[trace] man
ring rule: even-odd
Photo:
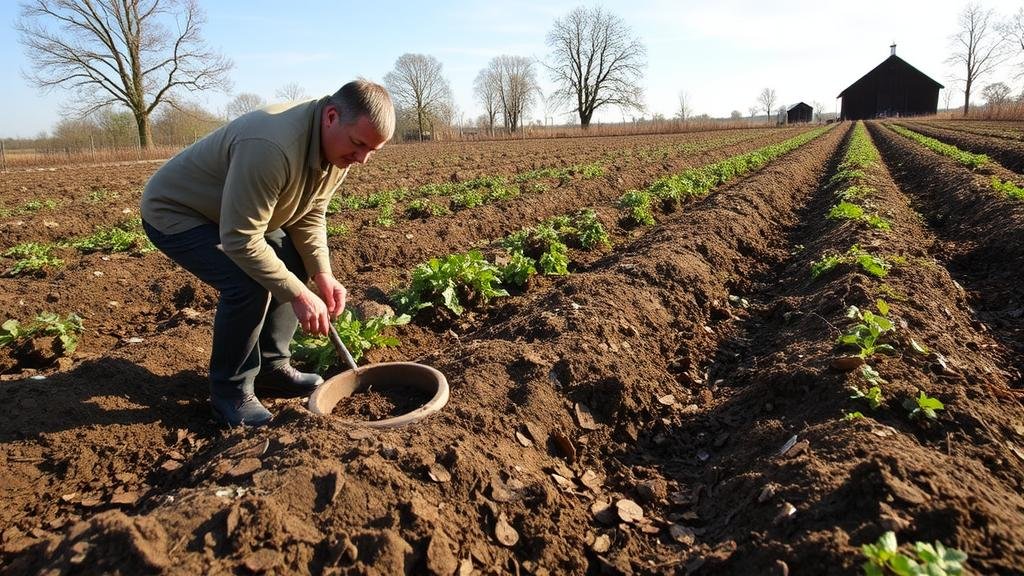
[[[346,290],[331,273],[326,237],[326,207],[353,163],[364,163],[392,137],[395,121],[393,102],[384,87],[361,79],[346,84],[333,95],[319,100],[271,106],[239,117],[182,151],[158,170],[146,184],[141,205],[144,229],[154,245],[177,263],[220,292],[214,323],[209,378],[214,418],[227,425],[266,425],[272,417],[257,397],[299,397],[309,395],[323,380],[318,375],[302,373],[291,367],[289,345],[298,324],[311,334],[327,334],[329,322],[345,308]],[[311,277],[319,295],[306,286]]]

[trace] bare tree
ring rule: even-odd
[[[403,108],[414,117],[420,141],[429,127],[443,114],[452,107],[452,93],[449,82],[443,76],[441,63],[433,56],[419,54],[407,53],[399,57],[393,70],[385,75],[384,81],[399,108]]]
[[[774,89],[764,88],[758,97],[757,102],[760,105],[761,109],[764,109],[769,122],[770,123],[772,115],[772,110],[776,101],[776,93]]]
[[[524,114],[532,107],[535,98],[539,91],[539,87],[533,65],[533,61],[526,57],[502,55],[492,59],[488,66],[492,80],[496,83],[498,97],[505,129],[510,133],[515,132],[521,124]]]
[[[1011,90],[1009,86],[1002,82],[997,82],[995,83],[989,84],[982,89],[982,94],[988,104],[997,106],[1005,103],[1008,101]]]
[[[819,101],[812,101],[811,104],[815,121],[819,123],[822,122],[823,106]]]
[[[742,119],[743,115],[741,111],[737,110],[733,110],[730,114],[730,119],[736,120],[741,119]]]
[[[759,106],[756,105],[748,107],[748,111],[749,115],[752,120],[757,114],[760,109]]]
[[[163,103],[176,105],[181,90],[230,89],[228,73],[233,64],[229,60],[207,48],[199,33],[206,18],[195,0],[31,0],[21,4],[19,17],[14,25],[33,70],[25,76],[44,92],[63,86],[75,92],[73,108],[82,115],[112,105],[122,105],[131,112],[137,127],[140,145],[145,148],[151,145],[150,114]]]
[[[964,93],[965,97],[963,114],[966,116],[969,110],[971,92],[974,85],[1006,59],[1005,38],[996,31],[992,20],[993,10],[983,10],[979,5],[969,4],[960,15],[959,20],[960,31],[952,37],[955,52],[946,62],[961,66],[965,77],[957,79],[964,83]]]
[[[245,114],[256,110],[266,105],[266,101],[262,97],[257,94],[251,93],[240,93],[234,97],[234,99],[226,105],[225,113],[229,119],[233,119]]]
[[[474,81],[474,93],[484,110],[483,116],[486,120],[485,126],[489,135],[493,135],[495,122],[500,110],[500,79],[496,77],[496,71],[489,67],[480,71]]]
[[[581,126],[587,128],[595,111],[603,106],[610,105],[643,111],[642,70],[645,65],[646,48],[639,40],[633,37],[627,25],[617,16],[607,13],[600,7],[586,8],[581,6],[574,9],[564,19],[556,19],[553,29],[547,34],[547,43],[552,49],[547,67],[556,85],[555,95],[561,100],[571,103],[572,111],[578,113]]]
[[[1007,21],[998,25],[997,28],[1007,44],[1008,50],[1013,56],[1020,57],[1024,52],[1024,8],[1021,8]],[[1024,69],[1014,77],[1019,78],[1024,75]],[[1024,67],[1018,62],[1018,66]]]
[[[306,93],[305,89],[295,82],[291,82],[282,86],[275,91],[275,97],[283,101],[296,101],[308,98],[308,94]]]
[[[691,115],[692,111],[689,102],[689,97],[687,92],[681,90],[678,94],[678,102],[679,106],[676,113],[675,117],[684,121]]]

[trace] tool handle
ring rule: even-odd
[[[357,368],[355,361],[347,348],[342,341],[333,323],[329,323],[329,337],[338,355],[344,359],[354,372]]]

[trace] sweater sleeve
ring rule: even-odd
[[[347,168],[329,190],[323,191],[309,211],[294,223],[285,228],[302,259],[306,270],[310,277],[322,272],[332,273],[326,234],[326,211],[333,194],[341,185],[347,173]]]
[[[287,158],[281,149],[270,142],[258,139],[244,139],[232,144],[230,161],[223,191],[219,225],[220,237],[225,254],[247,274],[282,302],[290,302],[301,293],[304,283],[288,269],[265,240],[264,236],[280,194],[289,178]]]

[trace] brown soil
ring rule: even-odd
[[[718,574],[859,573],[859,547],[892,528],[902,541],[938,540],[968,552],[972,570],[1012,574],[1024,561],[1024,425],[1019,358],[1022,339],[1011,305],[1019,306],[1020,226],[1016,211],[977,187],[984,179],[873,128],[887,164],[869,171],[874,202],[894,226],[889,234],[824,219],[837,191],[827,184],[848,133],[846,125],[659,221],[655,228],[613,231],[614,249],[580,256],[570,277],[537,279],[529,290],[443,327],[401,326],[401,348],[371,352],[367,361],[414,360],[438,367],[452,385],[452,400],[438,415],[408,429],[356,433],[332,417],[314,417],[296,401],[274,401],[275,424],[265,429],[218,430],[209,422],[204,380],[215,294],[156,254],[120,258],[89,255],[42,279],[1,279],[0,313],[25,320],[42,309],[83,314],[87,330],[76,358],[66,366],[4,376],[0,396],[9,416],[0,423],[0,573],[241,573],[450,574],[471,569],[484,574]],[[358,299],[379,299],[422,258],[470,247],[554,214],[590,205],[612,226],[617,196],[666,172],[639,161],[602,180],[573,182],[570,189],[380,230],[366,228],[334,245],[333,258]],[[888,383],[884,405],[873,411],[849,395],[860,376],[831,369],[848,305],[868,308],[880,294],[891,303],[900,355],[871,360]],[[808,269],[824,253],[844,251],[853,244],[903,259],[883,282],[845,265],[812,282]],[[909,419],[901,403],[920,389],[946,403],[938,421],[926,426]],[[368,396],[341,408],[374,417],[405,409],[398,401]],[[672,171],[735,153],[719,151],[667,160]],[[960,265],[964,251],[1007,271],[1002,275]],[[910,351],[910,337],[932,349],[927,357]],[[515,157],[534,144],[503,143]],[[846,422],[842,414],[856,410],[866,417]],[[430,162],[408,150],[404,162]]]

